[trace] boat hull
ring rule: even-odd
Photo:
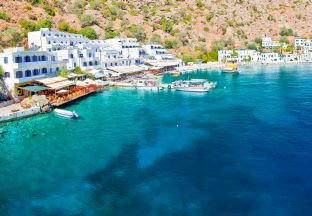
[[[147,87],[135,87],[139,90],[147,90],[156,91],[161,90],[164,88],[158,87],[149,87],[145,86]]]
[[[177,88],[174,90],[178,91],[189,92],[207,92],[210,90],[207,88]]]
[[[221,70],[222,73],[239,73],[239,71],[237,70]]]
[[[74,112],[67,111],[65,110],[55,109],[54,112],[58,115],[65,118],[70,118],[75,119],[73,118],[78,118],[78,115]]]

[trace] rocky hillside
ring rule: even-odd
[[[287,36],[295,36],[312,37],[312,0],[306,0],[199,0],[121,0],[117,1],[105,0],[6,0],[0,2],[0,26],[1,32],[0,45],[4,47],[21,43],[26,43],[25,33],[43,27],[51,27],[70,32],[79,32],[91,38],[109,38],[120,35],[136,37],[141,41],[150,41],[162,43],[168,48],[172,48],[178,54],[197,54],[215,46],[230,46],[243,47],[248,42],[265,35],[271,36],[277,40],[281,40],[281,29],[288,30]]]

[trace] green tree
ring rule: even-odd
[[[234,50],[233,49],[233,53],[230,55],[233,57],[238,57],[238,52]]]
[[[107,25],[105,28],[105,39],[115,38],[115,37],[119,36],[119,33],[115,31],[112,25]]]
[[[160,21],[161,27],[162,25],[162,30],[168,33],[171,33],[173,29],[173,23],[168,20],[163,16]]]
[[[208,13],[206,16],[206,21],[208,22],[212,21],[211,20],[214,16],[214,14],[212,13]]]
[[[2,66],[0,64],[0,77],[1,79],[4,75],[4,70]]]
[[[26,1],[32,5],[37,5],[43,2],[41,1],[43,0],[28,0]]]
[[[182,60],[184,63],[195,62],[196,60],[193,56],[189,55],[183,55],[182,58]]]
[[[11,20],[10,19],[10,17],[4,12],[0,12],[0,19],[7,21]]]
[[[1,45],[5,46],[9,46],[13,47],[17,45],[21,40],[23,38],[23,34],[20,31],[20,30],[13,28],[9,28],[0,33],[0,39]]]
[[[177,48],[178,44],[178,42],[176,40],[172,39],[168,39],[164,41],[164,47],[167,49],[173,49]]]
[[[251,42],[247,44],[246,47],[247,49],[254,50],[258,50],[257,45],[255,42]]]
[[[97,33],[96,32],[93,28],[89,27],[84,27],[86,28],[82,28],[79,33],[86,37],[90,39],[97,39],[98,37]]]
[[[203,8],[204,6],[204,4],[202,0],[196,0],[196,6],[199,8]]]
[[[153,34],[150,40],[151,43],[160,44],[162,43],[161,36],[158,34]]]
[[[78,74],[84,74],[84,73],[79,66],[78,66],[74,68],[73,73]]]
[[[258,37],[254,39],[254,42],[260,46],[262,46],[262,38],[260,37]]]
[[[36,31],[40,29],[40,28],[36,23],[29,21],[24,20],[20,20],[19,23],[20,26],[27,32]]]
[[[89,3],[91,9],[98,10],[102,9],[105,3],[105,0],[91,0]]]
[[[47,14],[51,16],[55,16],[56,12],[55,14],[55,9],[52,7],[48,5],[46,5],[43,7]]]
[[[57,75],[58,76],[65,77],[63,78],[68,78],[68,72],[64,67],[61,69],[62,70],[58,72]]]
[[[208,50],[207,57],[207,62],[214,62],[218,61],[218,52],[215,50],[210,50],[209,52]]]
[[[44,20],[40,20],[38,23],[38,26],[41,28],[47,28],[51,29],[52,27],[52,21],[49,19],[42,19]]]
[[[98,23],[98,22],[94,16],[92,15],[82,14],[80,17],[80,22],[82,27],[92,26],[93,25],[97,25]]]
[[[77,33],[79,32],[75,29],[71,27],[70,26],[67,22],[62,21],[62,22],[59,23],[57,27],[58,30],[60,31],[72,33]]]
[[[143,42],[146,38],[146,34],[144,29],[143,26],[135,24],[133,24],[129,26],[127,32],[127,36],[130,37],[136,38],[138,41]]]
[[[280,31],[280,36],[294,36],[294,31],[290,28],[282,27]]]

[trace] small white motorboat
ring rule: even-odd
[[[153,80],[137,80],[135,87],[138,89],[143,90],[149,90],[154,91],[163,90],[163,87],[159,85],[157,81]]]
[[[176,91],[193,92],[207,92],[211,89],[216,87],[216,83],[212,82],[208,82],[207,80],[201,79],[190,79],[192,80],[182,81],[178,81],[173,83],[173,85]]]
[[[54,111],[57,115],[67,118],[77,118],[79,117],[77,113],[73,111],[74,112],[70,111],[69,111],[61,109],[55,109]]]

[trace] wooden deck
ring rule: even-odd
[[[92,90],[90,91],[78,96],[66,101],[64,101],[57,103],[51,103],[53,107],[58,107],[63,105],[67,103],[69,103],[80,98],[84,97],[93,93],[97,92],[97,90]]]

